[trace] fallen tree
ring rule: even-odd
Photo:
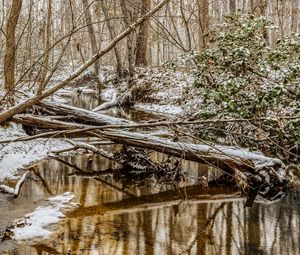
[[[122,119],[113,117],[67,105],[44,101],[36,103],[41,113],[45,112],[48,116],[38,116],[30,114],[16,115],[11,119],[17,123],[41,129],[47,129],[48,132],[39,134],[31,137],[32,139],[44,137],[54,137],[78,134],[85,136],[96,137],[110,143],[115,143],[155,151],[179,158],[213,166],[223,171],[233,179],[248,193],[255,191],[254,193],[263,195],[271,200],[278,196],[288,188],[290,183],[290,179],[287,173],[285,165],[278,159],[267,157],[260,153],[247,150],[237,147],[221,146],[206,143],[200,144],[196,144],[192,142],[176,142],[169,139],[164,139],[157,136],[139,132],[128,131],[137,128],[145,128],[162,126],[175,128],[180,125],[193,125],[217,122],[231,122],[236,120],[202,120],[178,121],[172,122],[168,121],[152,123],[136,123]],[[114,158],[92,146],[88,144],[74,144],[72,148],[67,148],[65,151],[84,149],[100,155],[114,161]],[[19,137],[15,141],[29,140],[30,137]],[[237,119],[236,122],[248,121],[248,119]],[[14,140],[7,140],[0,143],[12,142]]]
[[[237,182],[246,192],[250,192],[254,191],[258,194],[263,195],[271,200],[277,197],[279,193],[283,193],[289,187],[290,181],[284,163],[278,159],[267,157],[260,153],[251,151],[236,147],[222,146],[206,144],[198,144],[183,142],[175,142],[169,139],[165,139],[155,136],[143,133],[134,132],[117,129],[109,129],[108,127],[114,125],[111,123],[121,123],[120,119],[115,120],[108,125],[100,126],[93,126],[85,124],[69,122],[62,120],[51,120],[51,117],[47,117],[27,115],[17,116],[13,120],[19,123],[29,125],[34,125],[41,128],[47,128],[58,129],[59,133],[64,131],[81,133],[89,136],[93,136],[119,144],[152,150],[182,159],[188,160],[210,165],[220,169],[237,181]],[[78,115],[77,120],[83,121],[85,116],[97,114],[89,111],[63,105],[53,105],[49,104],[43,105],[43,103],[39,106],[45,106],[48,110],[52,109],[56,113],[65,114],[65,117]],[[85,149],[92,151],[94,153],[99,153],[93,148],[86,144]],[[140,125],[132,122],[128,127]],[[81,146],[76,145],[73,149],[83,148],[81,143]],[[101,153],[100,154],[105,157],[105,154]],[[59,118],[64,118],[64,115]],[[119,125],[123,127],[126,125]],[[111,160],[113,158],[107,157]]]
[[[37,105],[52,112],[57,115],[64,115],[69,117],[67,118],[72,118],[73,120],[81,123],[85,123],[93,125],[123,125],[134,124],[131,121],[118,118],[115,118],[110,116],[76,107],[64,104],[57,103],[45,101],[41,101]]]

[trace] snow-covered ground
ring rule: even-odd
[[[160,113],[172,115],[177,115],[181,113],[182,113],[183,110],[181,106],[172,105],[168,104],[161,104],[163,105],[157,104],[150,104],[144,103],[146,104],[140,103],[134,105],[134,108],[144,111],[154,113]]]
[[[47,157],[52,150],[62,149],[67,147],[68,143],[62,141],[57,139],[37,139],[32,141],[15,142],[7,143],[0,143],[0,182],[8,178],[10,179],[15,178],[14,175],[18,174],[18,169],[22,168],[31,163],[42,159]],[[26,136],[25,132],[22,130],[21,126],[15,124],[11,124],[11,126],[6,128],[0,128],[0,142],[6,140],[10,139],[14,139],[22,136]]]
[[[162,104],[166,104],[179,105],[182,103],[182,99],[187,90],[193,83],[193,77],[186,73],[177,71],[175,72],[157,69],[157,68],[151,68],[146,69],[137,69],[137,73],[135,79],[135,86],[148,86],[152,91],[151,95],[147,96],[151,99],[152,98],[155,102],[159,102]]]
[[[36,208],[33,212],[24,216],[24,218],[15,221],[11,230],[14,234],[13,238],[17,240],[23,240],[37,238],[45,238],[49,236],[52,232],[47,229],[50,225],[57,224],[61,219],[65,217],[62,211],[64,209],[72,208],[76,207],[76,204],[71,202],[74,197],[73,193],[67,192],[60,195],[46,199],[49,201],[49,205]]]

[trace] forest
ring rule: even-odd
[[[295,0],[11,0],[0,2],[0,254],[225,254],[300,254],[300,2]]]

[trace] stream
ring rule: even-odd
[[[10,239],[0,243],[0,254],[84,254],[88,255],[141,254],[161,255],[166,254],[203,254],[216,255],[220,254],[287,255],[300,254],[300,193],[291,192],[279,202],[270,204],[256,203],[250,208],[244,208],[246,198],[233,188],[212,186],[204,190],[196,181],[192,183],[185,182],[176,187],[151,179],[139,185],[108,175],[90,176],[76,173],[71,165],[75,166],[87,172],[115,169],[114,163],[97,155],[84,154],[71,156],[64,159],[69,165],[53,159],[44,161],[36,165],[23,185],[19,196],[15,199],[0,193],[0,206],[1,210],[0,229],[4,228],[15,219],[19,219],[39,206],[47,204],[46,199],[70,191],[76,196],[73,200],[78,206],[65,212],[66,217],[57,224],[51,225],[52,234],[46,238],[38,238],[17,242]],[[100,103],[97,97],[91,94],[80,94],[68,98],[71,105],[88,109],[92,109]],[[109,115],[130,119],[136,121],[153,119],[154,115],[136,110],[114,110],[107,111]],[[197,181],[210,167],[183,160],[183,168]],[[153,160],[161,161],[164,155],[152,152],[150,156]],[[116,150],[121,146],[105,145],[100,148]],[[9,253],[12,249],[17,253]]]

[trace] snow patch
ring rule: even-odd
[[[51,205],[42,207],[37,207],[32,213],[25,215],[25,217],[15,222],[13,226],[17,226],[12,230],[14,233],[14,239],[19,240],[23,240],[41,237],[45,238],[51,234],[51,231],[46,228],[49,226],[57,223],[66,216],[60,211],[67,208],[72,208],[76,206],[75,204],[70,202],[74,197],[74,194],[70,193],[71,192],[67,192],[62,194],[48,199]]]
[[[35,139],[37,140],[18,142],[4,143],[0,143],[0,182],[8,178],[12,178],[16,174],[18,169],[22,168],[34,161],[40,160],[48,156],[52,150],[58,150],[66,148],[70,145],[69,144],[56,139]],[[0,142],[9,139],[15,139],[22,136],[27,136],[19,125],[12,124],[10,128],[0,128]]]
[[[109,101],[110,101],[116,96],[117,92],[116,93],[116,88],[112,87],[110,87],[108,88],[103,90],[101,94],[101,96],[104,100]]]
[[[136,104],[135,107],[136,109],[143,110],[149,112],[165,113],[166,114],[179,115],[183,110],[181,106],[172,105],[166,104],[168,105],[150,104]]]

